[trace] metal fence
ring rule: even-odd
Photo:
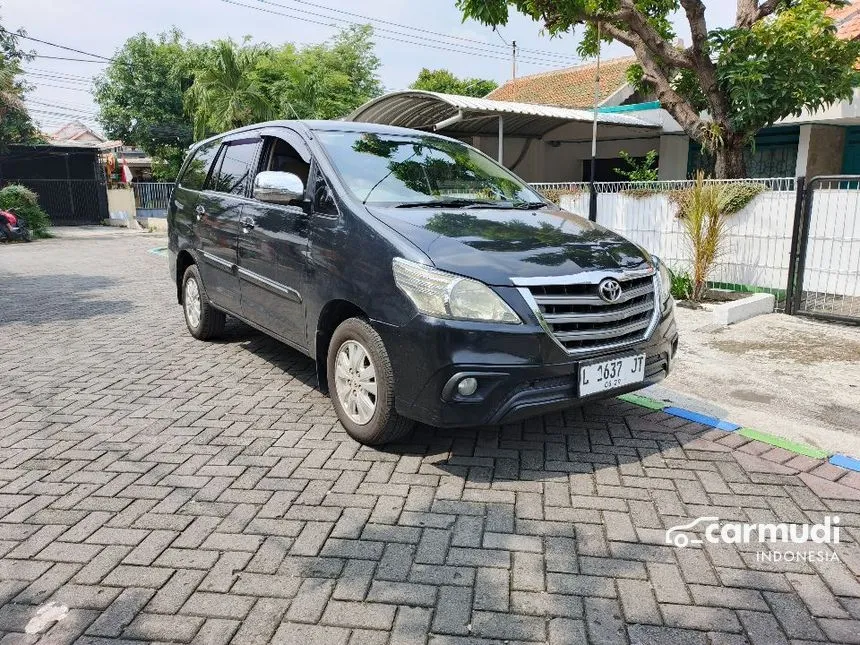
[[[40,206],[50,216],[53,226],[100,224],[108,215],[107,195],[105,182],[97,179],[16,179],[7,180],[1,185],[16,184],[23,185],[37,193]]]
[[[795,223],[793,250],[795,254],[795,281],[790,287],[790,311],[840,321],[860,322],[860,176],[824,176],[810,180],[806,188],[803,206]]]
[[[776,295],[776,310],[834,320],[860,323],[860,175],[816,177],[810,180],[789,177],[733,180],[706,180],[710,182],[762,184],[765,190],[729,219],[726,243],[710,279],[712,286],[744,291],[765,291]],[[659,256],[674,270],[689,270],[691,253],[670,197],[671,191],[692,186],[691,180],[657,182],[603,182],[594,184],[597,201],[597,222],[623,235]],[[590,198],[589,184],[580,182],[531,184],[558,201],[566,210],[586,216]]]
[[[171,193],[174,187],[174,182],[136,182],[132,184],[135,197],[137,213],[137,217],[166,217]]]
[[[602,182],[595,182],[595,192],[599,194],[610,193],[631,192],[638,193],[650,191],[657,192],[666,192],[679,189],[687,188],[695,184],[695,180],[685,180]],[[755,184],[763,185],[769,191],[787,191],[795,190],[796,178],[792,177],[771,177],[764,178],[730,179],[723,180],[713,179],[705,179],[704,183]],[[538,182],[529,184],[540,192],[544,191],[578,193],[590,193],[590,182]]]

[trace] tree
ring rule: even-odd
[[[26,33],[22,30],[15,32],[5,30],[0,24],[0,151],[4,151],[12,144],[40,142],[42,139],[26,108],[24,100],[28,87],[21,77],[22,73],[20,62],[32,59],[32,54],[19,48],[18,38]]]
[[[715,175],[720,178],[745,176],[743,149],[752,141],[756,131],[790,115],[799,115],[804,108],[812,110],[852,97],[854,88],[860,84],[860,75],[854,66],[860,56],[860,42],[838,39],[827,9],[842,4],[837,0],[738,0],[734,26],[711,30],[706,23],[704,0],[455,0],[465,16],[493,26],[506,24],[510,6],[543,24],[550,34],[565,33],[584,23],[586,29],[580,47],[580,55],[595,55],[600,41],[618,41],[633,49],[639,62],[630,69],[628,76],[640,89],[651,90],[689,136],[715,156]],[[676,35],[670,17],[682,9],[690,28],[692,42],[688,48],[673,44]]]
[[[431,70],[423,67],[416,80],[410,85],[411,89],[478,97],[484,97],[499,86],[496,82],[488,79],[466,78],[460,79],[447,69],[441,69]]]
[[[371,26],[359,25],[341,31],[329,42],[298,49],[292,44],[285,45],[259,60],[255,73],[261,85],[265,88],[279,118],[331,119],[343,117],[359,106],[383,91],[377,73],[380,63],[374,52]]]
[[[128,39],[107,68],[95,81],[95,99],[99,107],[99,120],[107,136],[143,150],[153,158],[153,174],[158,178],[173,180],[177,175],[187,148],[194,140],[191,123],[184,110],[183,95],[193,82],[191,46],[182,42],[182,33],[175,29],[161,34],[154,39],[142,33]]]
[[[212,56],[205,57],[202,67],[196,68],[194,82],[186,95],[186,107],[193,118],[195,135],[200,137],[272,118],[274,111],[268,96],[253,73],[259,60],[269,52],[266,46],[243,45],[239,46],[231,40],[220,40],[215,42]]]

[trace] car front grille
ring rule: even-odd
[[[527,284],[525,288],[543,320],[545,327],[568,352],[577,353],[627,345],[645,339],[651,327],[655,314],[655,279],[653,275],[643,276],[639,273],[634,277],[617,277],[622,289],[619,301],[609,303],[599,296],[598,287],[604,276],[591,282],[568,284]]]

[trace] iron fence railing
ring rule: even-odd
[[[644,181],[607,182],[595,182],[595,193],[639,192],[652,191],[657,192],[677,190],[692,186],[695,182],[691,179],[685,180]],[[796,177],[771,177],[769,178],[726,179],[704,179],[705,183],[730,183],[759,184],[771,191],[794,191],[796,187]],[[539,191],[547,190],[576,193],[590,191],[590,182],[535,182],[530,185]]]
[[[174,182],[136,182],[132,184],[134,192],[138,217],[155,216],[166,216],[170,198],[174,186]]]

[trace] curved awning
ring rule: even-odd
[[[404,90],[390,93],[370,100],[345,118],[349,121],[374,123],[425,130],[437,129],[451,135],[496,135],[498,131],[498,117],[503,116],[505,136],[541,137],[560,126],[570,123],[592,123],[593,111],[550,106],[511,102],[417,90]],[[629,115],[610,113],[598,113],[598,124],[659,130],[660,126]],[[444,127],[436,128],[437,124],[447,122]]]

